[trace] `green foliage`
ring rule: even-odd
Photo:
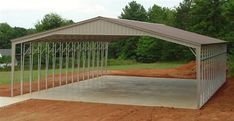
[[[148,13],[149,18],[149,22],[158,23],[164,24],[172,26],[174,26],[175,20],[174,22],[175,18],[175,13],[177,12],[168,8],[163,7],[163,8],[159,6],[155,5],[152,6],[154,7],[149,8]]]
[[[134,20],[143,21],[147,21],[148,15],[147,17],[147,13],[144,7],[140,4],[135,1],[130,2],[127,6],[124,6],[126,7],[122,10],[124,11],[122,12],[120,17],[118,18],[125,19]]]
[[[210,36],[215,37],[219,37],[219,36],[224,30],[224,28],[226,24],[226,20],[223,14],[221,13],[225,10],[223,10],[223,6],[226,0],[194,0],[194,2],[191,6],[192,10],[191,8],[189,12],[190,16],[190,22],[188,27],[190,31],[196,32],[201,34]]]
[[[49,13],[51,14],[46,14],[41,21],[38,22],[35,26],[37,32],[39,32],[52,29],[67,25],[75,23],[71,20],[67,20],[58,15],[59,14],[53,13]]]
[[[177,60],[182,61],[180,60],[185,60],[183,61],[194,59],[194,57],[187,47],[167,42],[159,39],[148,37],[134,37],[136,38],[131,38],[111,43],[110,46],[109,56],[112,58],[127,59],[131,59],[135,60],[139,62],[143,62],[150,63],[160,61]],[[176,12],[177,11],[155,5],[154,5],[146,12],[142,5],[141,5],[134,1],[132,1],[124,8],[122,13],[121,14],[120,18],[135,20],[152,22],[153,23],[159,23],[168,25],[173,26],[175,26],[175,22]]]
[[[137,45],[139,38],[140,37],[133,37],[120,41],[113,42],[110,44],[110,48],[109,55],[111,58],[126,59],[130,59],[135,60],[136,58],[136,53]],[[147,21],[148,19],[147,12],[143,6],[135,1],[133,1],[128,4],[128,5],[123,8],[123,12],[122,12],[120,17],[118,18],[125,19],[134,20],[143,21]]]
[[[3,49],[7,49],[11,47],[11,43],[10,40],[15,38],[23,36],[27,34],[28,34],[26,29],[18,27],[13,27],[13,28],[9,25],[6,23],[0,23],[0,48]]]
[[[229,71],[233,76],[234,70],[234,38],[234,1],[232,0],[184,0],[180,5],[180,6],[176,8],[177,13],[176,14],[176,25],[179,29],[180,28],[206,35],[222,39],[228,41],[228,63]]]
[[[11,56],[3,56],[1,57],[0,58],[0,64],[3,63],[10,63],[11,61]]]
[[[234,57],[230,57],[230,60],[228,66],[228,71],[229,69],[228,74],[228,75],[233,76],[234,76]]]
[[[141,37],[137,44],[136,55],[137,53],[137,61],[142,62],[147,62],[147,63],[151,62],[155,62],[159,60],[161,56],[162,52],[162,50],[161,52],[162,46],[159,44],[161,43],[159,39],[157,42],[157,39],[150,37]]]
[[[13,30],[7,23],[1,23],[0,26],[0,48],[9,48],[10,46],[10,40]]]
[[[234,53],[234,1],[232,0],[230,0],[226,2],[223,7],[224,7],[223,9],[225,10],[223,14],[224,14],[226,18],[227,26],[225,28],[227,29],[223,32],[224,36],[223,39],[228,41],[229,42],[228,45],[228,52],[231,56],[230,52],[231,54],[231,50],[233,55]]]
[[[6,64],[4,67],[0,68],[0,71],[9,71],[10,69],[9,65],[8,67],[7,65],[11,63],[11,56],[4,56],[0,57],[0,64]]]
[[[174,44],[170,44],[164,41],[158,39],[147,37],[135,37],[127,39],[120,41],[114,42],[110,44],[110,48],[109,55],[111,58],[128,59],[136,60],[140,62],[154,62],[162,60],[166,60],[172,58],[174,58],[174,53],[167,51],[171,48],[175,46],[177,47],[178,46]],[[132,1],[124,8],[122,13],[121,14],[120,18],[125,19],[135,20],[142,21],[149,21],[149,22],[165,24],[173,26],[174,25],[175,15],[176,11],[167,8],[163,8],[154,4],[153,7],[149,8],[148,12],[145,10],[143,6],[139,4],[135,1]],[[184,56],[185,53],[180,54]],[[172,54],[173,55],[168,55],[168,54]]]
[[[231,50],[231,51],[228,57],[228,67],[229,75],[234,76],[234,50]]]
[[[180,5],[176,8],[175,21],[175,26],[178,28],[182,28],[180,29],[186,30],[189,25],[190,19],[190,15],[189,13],[191,9],[192,1],[194,0],[184,0],[184,1],[180,3]]]
[[[119,48],[121,49],[119,55],[119,57],[117,58],[122,59],[130,59],[135,60],[136,58],[136,54],[135,50],[137,49],[137,44],[139,39],[138,38],[140,37],[132,37],[127,39],[123,41],[122,41],[121,45],[123,45]]]

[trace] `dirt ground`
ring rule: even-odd
[[[0,109],[0,121],[234,121],[234,77],[232,78],[228,78],[227,82],[222,87],[202,109],[198,110],[180,109],[157,107],[131,106],[121,105],[101,104],[89,103],[77,102],[59,101],[37,100],[30,100],[12,105]]]
[[[144,69],[120,70],[109,70],[107,74],[108,75],[116,75],[133,76],[152,77],[172,78],[183,78],[194,79],[196,74],[195,70],[195,61],[191,61],[191,62],[176,68],[166,69]],[[6,85],[0,85],[0,96],[4,96],[6,97],[10,96],[10,85],[8,84]],[[18,83],[14,83],[14,95],[19,95],[20,93],[20,84]],[[23,91],[24,95],[26,93],[29,93],[29,89],[30,85],[29,82],[25,82],[23,85],[24,90]],[[48,84],[47,88],[52,88],[53,86],[53,80],[52,75],[49,75],[48,78]],[[32,92],[38,90],[38,81],[36,80],[34,81],[32,81]],[[60,85],[59,82],[59,74],[55,75],[54,87]],[[46,88],[45,81],[46,80],[41,80],[39,89],[42,90]],[[70,72],[68,75],[68,80],[67,84],[72,82],[72,75]],[[65,74],[62,75],[62,80],[63,80],[61,84],[62,85],[66,84],[66,81]],[[80,73],[79,77],[82,82],[82,73]],[[74,77],[74,82],[76,82],[77,78],[77,76]],[[87,73],[85,73],[85,80],[87,77]]]
[[[226,79],[227,81],[221,88],[208,102],[208,103],[199,110],[179,109],[171,108],[155,107],[135,106],[117,105],[107,104],[87,103],[79,102],[59,101],[37,100],[30,100],[12,105],[0,108],[0,121],[234,121],[234,77]],[[191,73],[195,74],[193,70]],[[190,76],[191,74],[186,73]],[[181,68],[177,68],[178,70]]]
[[[120,75],[133,76],[150,77],[154,77],[171,78],[180,78],[191,79],[195,79],[196,73],[196,65],[195,61],[192,61],[188,63],[176,68],[164,69],[141,69],[123,70],[112,70],[107,73],[110,75]]]

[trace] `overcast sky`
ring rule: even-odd
[[[117,18],[120,14],[122,10],[123,7],[129,3],[127,2],[131,2],[133,0],[0,0],[0,23],[5,22],[6,22],[12,26],[15,26],[27,28],[32,28],[35,24],[38,21],[42,19],[45,14],[53,12],[58,14],[67,19],[71,19],[76,22],[82,20],[98,16],[101,16]],[[179,5],[179,3],[183,0],[134,0],[141,4],[147,9],[153,5],[154,4],[164,7],[174,8],[174,7]]]

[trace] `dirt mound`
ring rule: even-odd
[[[196,65],[195,61],[192,61],[188,63],[176,68],[166,69],[141,69],[121,70],[112,70],[108,71],[108,75],[115,75],[132,76],[149,77],[153,77],[170,78],[180,78],[195,79],[196,75]]]

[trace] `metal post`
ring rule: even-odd
[[[95,59],[95,44],[96,43],[92,42],[92,78],[94,78],[94,73]]]
[[[74,44],[76,43],[72,43],[72,84],[74,81],[74,61],[75,49],[75,45]]]
[[[53,72],[52,70],[53,76],[53,82],[52,87],[56,86],[55,85],[55,70],[56,56],[56,43],[53,42],[53,50],[52,48],[53,52],[52,51],[53,55],[53,70],[52,68]]]
[[[38,44],[38,91],[40,91],[40,80],[41,74],[40,76],[41,66],[41,45],[39,41]]]
[[[24,73],[24,54],[25,44],[21,43],[21,63],[20,61],[21,65],[21,71],[20,78],[21,76],[20,81],[20,93],[22,96],[23,92],[23,87]]]
[[[15,65],[15,52],[16,44],[12,43],[11,59],[11,97],[15,96],[14,95],[14,79]]]
[[[88,44],[87,48],[88,46],[87,50],[88,56],[88,62],[87,67],[88,65],[87,69],[88,67],[87,74],[87,79],[91,78],[90,77],[90,51],[91,45],[90,47],[90,42],[88,42],[87,46]]]
[[[83,42],[83,47],[82,51],[83,55],[82,53],[83,63],[82,61],[83,65],[83,73],[82,71],[83,79],[84,82],[85,78],[85,50],[86,52],[85,46],[85,42]]]
[[[100,57],[99,52],[99,42],[97,42],[97,49],[96,47],[97,55],[97,65],[96,69],[97,77],[99,77],[99,55]]]
[[[30,78],[29,81],[30,85],[29,89],[30,88],[29,90],[31,94],[32,90],[32,79],[33,75],[32,71],[33,67],[33,44],[34,43],[30,42],[30,61],[29,59],[30,63],[30,76],[29,74]]]
[[[80,54],[81,50],[80,52],[81,48],[80,43],[79,41],[77,44],[77,82],[81,81],[80,80]]]
[[[110,43],[106,42],[105,49],[105,74],[107,74],[107,70],[108,62],[107,64],[108,60],[107,62],[108,58],[108,44]]]
[[[101,54],[101,60],[100,58],[101,62],[101,76],[103,76],[103,65],[104,61],[103,63],[104,59],[104,42],[101,42],[101,52],[100,50]]]
[[[61,87],[62,83],[62,67],[63,53],[63,43],[60,42],[60,61],[59,65],[60,67],[60,71],[59,84]]]
[[[46,78],[45,79],[46,83],[45,86],[47,90],[48,88],[48,68],[49,64],[48,66],[49,58],[49,50],[48,45],[49,47],[48,42],[46,42],[46,46],[45,44],[46,48],[46,51],[45,49],[46,55],[46,72],[45,70],[46,75],[45,73]]]
[[[200,73],[201,59],[201,47],[197,47],[196,50],[196,56],[197,54],[196,59],[196,70],[197,74],[196,72],[197,87],[197,108],[200,108],[201,106],[201,81],[202,81],[200,77]]]
[[[68,63],[69,59],[68,61],[69,57],[69,49],[68,51],[69,47],[68,49],[69,43],[66,42],[66,85],[68,82],[68,65],[69,61]]]

